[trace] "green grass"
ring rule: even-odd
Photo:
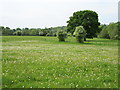
[[[3,36],[3,49],[2,70],[2,82],[3,88],[117,88],[118,86],[118,75],[117,70],[118,66],[117,61],[118,63],[118,49],[117,42],[116,40],[100,39],[94,38],[96,39],[87,39],[87,41],[83,44],[76,42],[75,38],[71,37],[67,37],[66,42],[58,42],[58,39],[55,37],[50,37],[30,36]]]

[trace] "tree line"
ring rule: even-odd
[[[42,28],[44,29],[38,28],[24,28],[20,29],[22,28],[11,29],[8,27],[0,26],[0,30],[2,31],[2,35],[5,36],[11,35],[24,36],[56,36],[57,31],[64,30],[62,31],[66,31],[66,26],[53,27],[49,28]]]
[[[86,33],[84,37],[84,42],[86,39],[87,38],[92,38],[96,37],[100,38],[115,39],[119,39],[120,41],[120,35],[119,37],[120,31],[120,22],[112,23],[108,24],[110,25],[103,24],[102,26],[98,20],[98,15],[95,11],[87,10],[82,10],[84,11],[80,11],[74,12],[72,16],[70,16],[68,21],[67,22],[67,26],[63,26],[47,28],[40,29],[42,28],[24,28],[20,29],[22,28],[11,29],[8,27],[0,26],[0,29],[2,32],[3,37],[5,35],[10,35],[27,36],[55,36],[59,33],[60,35],[57,36],[62,36],[62,34],[64,34],[63,36],[67,37],[66,36],[66,35],[69,36],[74,36],[78,34],[75,34],[76,26],[77,27],[79,27],[80,25],[81,30],[85,30]],[[76,32],[78,32],[78,28],[77,30]]]

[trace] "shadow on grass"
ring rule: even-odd
[[[94,45],[107,46],[118,46],[118,41],[116,40],[102,39],[89,39],[85,41],[83,42],[85,43],[80,43],[75,40],[70,40],[62,41],[54,40],[56,41],[52,40],[47,40],[48,43],[57,44],[70,44],[83,45]]]
[[[116,40],[110,40],[104,39],[106,40],[89,40],[85,41],[84,45],[85,44],[90,45],[97,45],[110,46],[118,46],[118,41]]]

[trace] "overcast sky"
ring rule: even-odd
[[[92,10],[98,13],[99,17],[99,22],[103,24],[108,24],[111,22],[117,22],[118,20],[118,1],[120,0],[0,0],[0,26],[7,26],[11,28],[15,28],[19,27],[22,28],[26,27],[31,28],[41,28],[48,27],[63,26],[67,25],[66,21],[69,20],[69,17],[72,16],[73,12],[79,11],[82,10]]]

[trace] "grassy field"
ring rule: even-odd
[[[3,52],[2,71],[2,82],[3,88],[117,88],[118,86],[118,68],[118,49],[117,42],[116,40],[98,39],[97,38],[93,39],[87,39],[87,40],[84,44],[80,44],[76,42],[75,38],[71,37],[67,38],[65,42],[58,42],[58,40],[56,37],[52,37],[30,36],[3,36],[3,49],[2,54]]]

